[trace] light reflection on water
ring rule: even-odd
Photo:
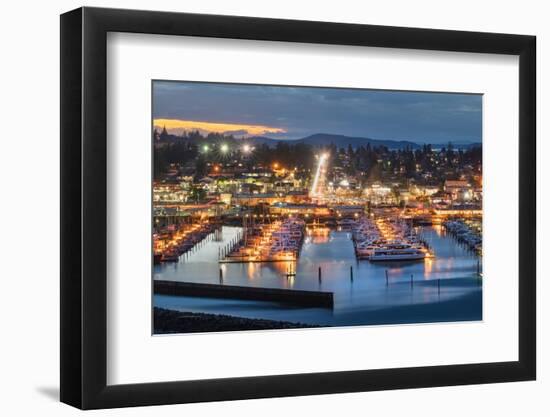
[[[374,320],[386,322],[382,319],[374,319],[373,311],[384,311],[390,308],[440,304],[449,301],[446,309],[427,310],[418,314],[426,317],[426,321],[447,321],[446,317],[453,317],[448,308],[469,309],[473,311],[457,311],[456,318],[481,319],[481,302],[479,280],[476,275],[478,258],[459,245],[439,227],[424,228],[420,231],[435,251],[436,258],[421,261],[407,262],[373,263],[356,260],[350,232],[334,231],[324,235],[308,234],[297,262],[247,263],[218,264],[218,248],[224,246],[236,236],[241,228],[223,227],[223,241],[217,242],[211,239],[189,255],[181,257],[178,263],[157,265],[154,269],[154,279],[219,284],[219,269],[223,270],[223,284],[334,292],[335,309],[297,308],[274,303],[183,297],[155,296],[155,305],[182,310],[237,315],[248,317],[340,325],[370,323]],[[414,315],[394,318],[396,322],[408,322]],[[296,272],[296,276],[287,276],[289,271]],[[353,280],[349,269],[353,267]],[[319,280],[319,266],[321,270],[321,280]],[[401,315],[409,315],[406,310]],[[437,280],[441,282],[438,290]],[[460,304],[463,299],[468,301]]]

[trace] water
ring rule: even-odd
[[[420,232],[433,248],[436,258],[422,261],[406,262],[373,263],[356,260],[350,233],[343,231],[332,231],[326,236],[307,235],[298,262],[248,263],[218,264],[218,248],[224,246],[236,236],[241,228],[223,227],[223,240],[217,243],[212,236],[198,248],[187,256],[182,256],[177,263],[156,265],[154,269],[154,279],[219,284],[219,268],[223,270],[224,284],[334,292],[334,309],[296,307],[279,303],[155,295],[154,301],[155,306],[177,310],[289,321],[321,325],[334,325],[400,323],[465,320],[481,320],[481,288],[477,272],[478,258],[462,247],[439,227],[422,228]],[[297,272],[295,277],[285,276],[289,269]],[[318,276],[318,267],[322,270],[321,282]],[[349,268],[353,268],[353,280]],[[389,277],[386,284],[386,270]],[[411,274],[414,282],[411,287]]]

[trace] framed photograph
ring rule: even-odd
[[[536,372],[535,36],[112,9],[82,8],[61,15],[61,401],[85,409],[534,380]]]

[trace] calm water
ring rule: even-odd
[[[278,303],[155,295],[154,301],[155,306],[185,311],[232,315],[253,318],[260,318],[329,325],[370,324],[466,320],[481,320],[481,287],[477,272],[478,258],[459,245],[455,240],[438,227],[431,227],[420,230],[424,237],[432,246],[437,256],[433,259],[411,262],[371,263],[367,261],[356,261],[350,232],[333,231],[327,236],[307,236],[297,263],[263,263],[221,264],[225,284],[236,285],[327,291],[334,292],[334,309],[306,308],[291,306]],[[224,246],[237,235],[240,228],[223,227],[223,241],[215,242],[212,236],[191,253],[181,257],[178,263],[156,265],[154,269],[154,279],[219,284],[218,248]],[[287,278],[286,273],[290,268],[296,271],[296,277]],[[322,268],[322,281],[318,279],[318,267]],[[350,267],[353,267],[353,281],[350,275]],[[386,270],[388,274],[388,284],[386,285]],[[411,287],[411,274],[414,282]]]

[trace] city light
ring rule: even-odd
[[[429,102],[429,92],[420,97],[406,92],[345,90],[318,90],[240,84],[234,92],[227,85],[194,83],[167,93],[174,83],[163,83],[154,98],[167,97],[160,108],[151,109],[154,114],[171,113],[209,122],[184,121],[153,123],[152,245],[155,285],[178,277],[214,288],[221,297],[260,300],[219,315],[200,306],[188,313],[154,309],[155,331],[168,333],[243,330],[251,328],[289,328],[291,322],[298,327],[340,325],[400,324],[423,321],[481,320],[484,285],[482,281],[483,253],[483,223],[481,97],[473,95],[452,96],[453,104],[467,105],[474,129],[448,124],[444,113],[453,113],[454,105],[434,114],[429,106],[409,106],[417,125],[407,124],[405,141],[392,140],[392,131],[412,118],[399,110],[412,103]],[[309,304],[309,300],[330,313],[335,309],[354,312],[325,324],[323,311],[304,318],[291,309],[282,309],[276,318],[256,308],[275,285],[290,302]],[[371,118],[379,132],[371,132],[360,106],[349,105],[361,95],[373,105],[383,104],[383,109]],[[268,123],[268,119],[286,126],[288,130],[240,123]],[[437,120],[429,128],[420,123],[426,118]],[[367,312],[382,305],[385,310],[373,315]],[[503,216],[512,199],[501,202]],[[269,108],[257,104],[269,97]],[[469,142],[451,144],[464,136]],[[433,103],[439,103],[440,95],[433,95]],[[367,134],[384,140],[370,141]],[[444,307],[450,301],[452,309]]]
[[[319,156],[319,160],[314,178],[311,190],[310,192],[312,196],[315,196],[319,194],[318,186],[320,177],[324,167],[323,166],[325,162],[328,158],[328,154],[324,153]]]

